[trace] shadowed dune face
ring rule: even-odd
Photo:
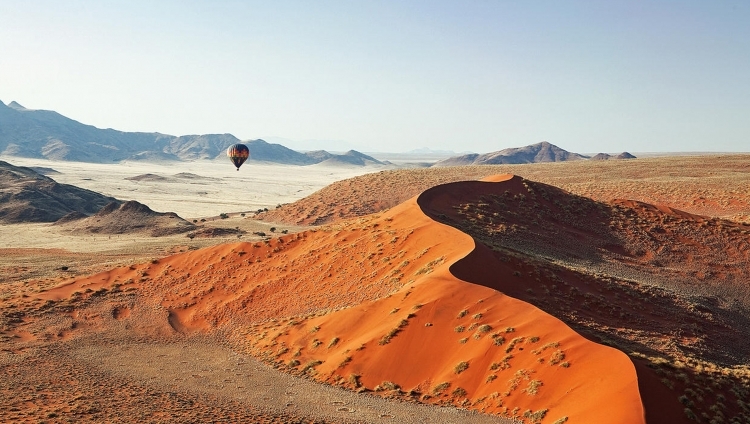
[[[680,292],[704,283],[706,290],[724,286],[717,280],[702,280],[696,271],[730,263],[713,249],[741,241],[743,227],[733,224],[700,226],[709,220],[669,209],[634,203],[602,204],[508,174],[485,182],[465,182],[436,187],[384,213],[258,243],[235,243],[184,253],[75,280],[16,302],[37,311],[22,318],[8,315],[14,332],[24,337],[75,338],[84,333],[108,331],[107,320],[159,337],[175,333],[220,335],[232,348],[251,353],[286,371],[355,390],[437,404],[451,404],[532,422],[629,422],[684,422],[693,414],[713,416],[718,407],[724,417],[747,418],[748,372],[742,361],[748,353],[744,309],[730,305],[716,293],[688,298]],[[659,237],[691,237],[707,249],[688,266],[677,268],[686,251],[654,248]],[[30,318],[53,313],[66,317],[50,323]],[[740,288],[746,271],[728,268]],[[658,219],[661,230],[649,232],[644,229]],[[654,260],[673,265],[677,269],[654,265]]]
[[[750,233],[745,225],[693,215],[670,208],[629,201],[617,201],[610,205],[579,197],[550,186],[515,177],[505,183],[473,182],[454,183],[428,190],[420,198],[420,205],[428,215],[470,234],[480,243],[471,254],[451,267],[453,275],[527,301],[558,317],[589,338],[620,348],[641,362],[638,367],[649,421],[671,420],[686,407],[713,417],[716,402],[721,403],[722,414],[740,416],[748,396],[746,388],[750,376],[746,361],[750,350],[750,314],[748,306],[748,245]],[[695,394],[709,380],[723,393],[711,397]],[[646,364],[665,377],[657,378]]]
[[[489,246],[500,247],[558,263],[576,265],[601,274],[609,274],[667,287],[691,295],[718,296],[730,307],[750,309],[750,226],[734,222],[690,214],[665,206],[618,200],[608,204],[577,196],[551,186],[516,177],[502,184],[483,182],[466,182],[449,184],[428,190],[420,197],[422,207],[432,218],[460,229]]]

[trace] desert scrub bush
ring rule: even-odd
[[[395,328],[391,330],[388,333],[382,337],[378,343],[380,344],[378,345],[385,345],[389,343],[390,343],[391,339],[400,331],[400,328]]]
[[[485,381],[486,383],[490,383],[496,379],[497,379],[497,375],[493,374],[489,374],[491,375],[488,375]]]
[[[491,331],[492,329],[492,327],[490,325],[486,324],[479,326],[477,330],[480,333],[487,333]]]
[[[440,394],[446,390],[451,386],[451,382],[442,382],[434,387],[432,391],[434,395]]]
[[[311,343],[313,348],[316,348],[322,344],[322,342],[321,341],[317,339],[313,339],[312,343]]]
[[[483,315],[480,313],[476,313],[478,314],[474,314],[472,318],[476,320],[477,320],[481,319]]]
[[[403,327],[407,326],[409,323],[407,319],[403,319],[399,322],[399,326],[389,331],[379,342],[380,345],[384,345],[389,343],[392,338],[401,331],[402,331]],[[413,314],[409,314],[409,318],[415,317]]]
[[[315,326],[311,328],[310,333],[314,333],[320,330],[320,326]]]
[[[530,419],[532,423],[541,423],[543,418],[545,417],[548,410],[547,409],[543,409],[535,412],[533,412],[530,410],[525,411],[523,415],[526,418]]]
[[[531,381],[530,381],[527,387],[524,391],[529,395],[536,395],[538,392],[540,386],[542,386],[542,381],[540,380],[533,380]]]
[[[294,368],[300,365],[300,362],[297,360],[295,359],[293,359],[288,362],[288,367],[293,368]]]
[[[414,275],[428,274],[432,272],[435,266],[440,264],[444,261],[444,257],[440,257],[430,262],[423,267],[416,271]]]
[[[347,356],[339,363],[338,368],[342,368],[352,361],[352,357],[351,356]]]
[[[564,352],[558,349],[558,350],[553,353],[550,358],[550,365],[555,365],[561,362],[565,359],[565,355]]]
[[[517,337],[513,339],[512,339],[508,346],[505,350],[506,353],[510,353],[512,351],[516,344],[518,344],[524,341],[525,338],[523,337]]]
[[[568,421],[568,417],[566,416],[564,416],[555,421],[553,424],[563,424]]]
[[[350,374],[348,378],[348,382],[353,386],[357,388],[361,387],[360,376],[359,374],[353,373],[351,374]]]
[[[491,336],[493,340],[493,342],[496,346],[500,346],[505,343],[505,338],[499,334],[496,333]]]
[[[465,361],[461,361],[463,362],[459,362],[454,368],[454,372],[457,374],[459,374],[465,371],[469,367],[469,363]]]
[[[464,331],[465,331],[465,327],[460,325],[460,326],[455,327],[454,330],[455,332],[460,333]]]
[[[457,317],[459,319],[467,315],[469,312],[469,311],[465,309],[461,311],[460,311]]]
[[[392,391],[395,390],[399,390],[400,386],[390,381],[383,381],[378,387],[382,390]]]
[[[314,371],[314,368],[319,365],[323,362],[319,360],[310,360],[303,368],[301,372],[306,373],[310,371]]]
[[[334,337],[329,343],[327,347],[329,348],[329,349],[337,344],[340,340],[338,337]]]
[[[691,407],[693,406],[693,402],[685,395],[681,395],[683,396],[678,397],[678,399],[683,405],[687,407]]]
[[[460,387],[456,387],[452,392],[452,396],[457,397],[464,397],[467,395],[467,391],[464,389]]]
[[[538,349],[532,350],[532,354],[539,355],[544,351],[551,348],[555,348],[559,347],[559,343],[557,342],[551,342],[553,343],[548,343],[544,345]]]
[[[462,344],[466,344],[468,342],[468,338],[463,338],[459,340],[459,343]]]

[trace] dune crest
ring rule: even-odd
[[[717,282],[697,273],[708,266],[737,276],[733,286],[740,295],[746,270],[724,267],[728,257],[714,246],[734,246],[740,261],[749,235],[739,224],[714,220],[669,208],[624,200],[605,204],[509,174],[433,187],[388,211],[258,243],[234,243],[184,253],[75,280],[33,297],[70,309],[121,291],[135,295],[111,305],[111,319],[146,332],[165,334],[213,333],[221,335],[233,348],[253,354],[280,369],[354,390],[442,405],[454,405],[530,422],[667,422],[687,422],[690,414],[703,413],[720,401],[729,415],[741,416],[745,370],[739,365],[747,346],[742,315],[726,316],[720,307],[694,297],[687,300],[662,287],[616,275],[630,269],[654,279],[677,280],[673,288],[710,288]],[[704,254],[688,263],[681,260],[688,251],[659,249],[656,241],[689,236],[702,238]],[[694,396],[707,380],[717,389],[713,395]],[[59,331],[63,338],[76,337],[75,327]],[[621,351],[593,342],[598,340],[628,352],[633,361]],[[682,263],[680,269],[654,264]],[[99,325],[93,317],[89,329]]]
[[[223,331],[236,349],[246,350],[288,371],[356,390],[373,390],[388,396],[407,397],[434,404],[451,404],[531,422],[553,422],[564,417],[576,422],[645,422],[634,367],[628,358],[619,351],[586,340],[556,318],[527,303],[488,288],[454,276],[451,269],[477,248],[470,236],[430,218],[428,214],[441,214],[451,203],[442,203],[444,190],[438,186],[378,216],[372,216],[259,243],[234,243],[180,254],[71,281],[37,296],[53,302],[85,301],[108,292],[136,292],[137,300],[112,306],[112,315],[119,322],[134,322],[157,313],[165,324],[152,328],[144,325],[142,331]],[[493,179],[501,184],[516,184],[509,175]],[[69,330],[65,337],[75,337],[75,330]]]
[[[577,422],[645,422],[634,366],[627,356],[616,350],[586,340],[557,319],[527,303],[504,295],[496,290],[472,284],[471,274],[459,280],[451,270],[476,248],[473,239],[453,228],[433,221],[428,215],[443,213],[453,202],[443,202],[445,190],[438,185],[384,214],[382,218],[396,227],[412,228],[421,246],[433,246],[429,251],[442,259],[426,271],[404,276],[406,283],[403,288],[387,297],[311,319],[293,321],[281,326],[264,326],[254,334],[255,354],[300,373],[314,375],[317,379],[359,390],[374,390],[392,396],[409,396],[429,403],[458,405],[531,422],[538,422],[549,413],[550,422],[566,417]],[[518,184],[518,177],[507,175],[488,179],[505,184]],[[597,404],[608,404],[608,408],[591,407]],[[268,338],[270,331],[278,332]]]

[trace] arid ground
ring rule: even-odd
[[[278,199],[258,203],[239,201],[228,183],[205,195],[204,204],[219,204],[220,211],[197,205],[193,215],[182,183],[151,178],[148,199],[131,190],[128,196],[161,211],[174,211],[204,228],[198,235],[82,234],[48,224],[19,224],[0,226],[0,363],[5,377],[0,384],[0,420],[11,422],[465,422],[616,423],[750,423],[750,156],[714,156],[385,171],[361,175],[349,168],[318,177],[318,186],[278,192]],[[97,190],[78,174],[65,182]],[[200,171],[173,170],[162,176]],[[280,203],[257,215],[253,210]]]

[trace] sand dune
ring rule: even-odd
[[[530,422],[554,423],[571,422],[689,422],[690,416],[720,416],[740,421],[747,418],[748,350],[747,318],[736,304],[726,304],[725,286],[698,271],[709,269],[730,272],[734,294],[747,294],[745,266],[729,267],[747,260],[742,242],[749,236],[740,223],[714,220],[665,206],[619,201],[606,205],[509,174],[478,182],[461,182],[433,187],[388,211],[263,241],[232,243],[186,252],[67,281],[57,287],[1,300],[6,312],[4,335],[13,341],[12,350],[19,352],[36,343],[65,343],[93,336],[107,338],[122,331],[139,340],[218,340],[240,354],[251,354],[288,373],[361,392],[437,405],[452,405]],[[669,236],[683,243],[688,236],[702,242],[689,264],[678,269],[689,250],[650,248],[666,242]],[[680,292],[702,281],[707,291],[701,296]]]
[[[385,382],[393,383],[420,400],[431,403],[454,404],[513,417],[549,415],[590,421],[615,416],[629,423],[643,419],[635,370],[627,357],[613,349],[590,343],[553,317],[532,306],[488,289],[456,279],[448,269],[473,249],[472,239],[427,217],[414,199],[382,216],[351,222],[344,226],[284,237],[265,243],[238,243],[175,255],[149,264],[124,268],[73,281],[38,295],[44,301],[69,302],[113,289],[138,292],[139,302],[120,307],[130,311],[127,320],[136,320],[144,302],[157,304],[166,310],[166,320],[176,331],[185,333],[232,327],[235,334],[247,334],[233,340],[236,346],[262,356],[287,365],[298,372],[318,359],[325,362],[307,369],[325,381],[407,396]],[[603,411],[581,405],[580,398],[590,398],[599,403],[617,398],[616,406]],[[454,368],[468,362],[468,368],[458,374]],[[277,331],[286,333],[275,337],[264,333]],[[386,344],[382,339],[397,329]],[[313,338],[321,341],[322,346],[314,346]],[[618,373],[605,372],[614,365]],[[460,333],[455,330],[461,325],[467,328]],[[351,383],[351,374],[360,376]]]

